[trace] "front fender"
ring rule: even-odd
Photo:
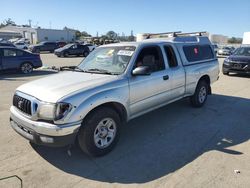
[[[56,122],[64,124],[62,123],[76,122],[80,121],[84,119],[88,113],[97,107],[106,103],[115,102],[121,104],[126,110],[128,115],[129,93],[129,92],[128,88],[120,87],[122,88],[117,88],[104,91],[95,94],[89,97],[82,101],[79,105],[75,106],[74,105],[72,112],[62,121],[64,122]]]

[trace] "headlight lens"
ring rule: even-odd
[[[39,118],[49,120],[53,120],[55,115],[55,108],[56,108],[55,104],[48,103],[45,103],[41,104],[41,105],[38,112],[38,116]]]
[[[230,59],[226,58],[224,61],[225,66],[226,65],[230,65],[228,64],[232,61]]]
[[[59,120],[63,118],[71,111],[72,107],[72,105],[68,103],[57,103],[56,106],[55,115],[54,120]]]

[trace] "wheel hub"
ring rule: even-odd
[[[102,120],[101,120],[98,124],[94,132],[94,141],[95,145],[99,148],[105,148],[109,146],[113,141],[116,135],[116,125],[115,121],[111,118],[106,118]]]

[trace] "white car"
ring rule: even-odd
[[[13,44],[19,49],[28,49],[28,45],[26,43],[22,42],[17,42]]]

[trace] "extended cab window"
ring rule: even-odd
[[[150,71],[154,72],[166,69],[165,68],[165,65],[163,59],[162,53],[160,47],[156,46],[152,46],[154,47],[147,47],[143,48],[137,58],[136,62],[135,67],[143,66],[147,66],[152,70]]]
[[[170,46],[164,46],[164,48],[168,61],[169,66],[170,68],[177,67],[178,65],[177,59],[174,51],[172,47]]]
[[[185,55],[187,60],[190,62],[200,61],[205,60],[213,59],[214,57],[213,51],[212,50],[210,46],[211,45],[193,45],[189,46],[184,46],[183,49]]]

